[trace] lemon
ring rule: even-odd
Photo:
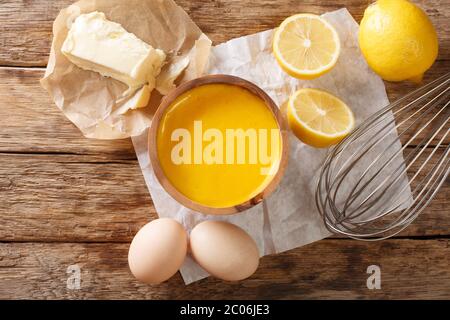
[[[338,35],[333,26],[319,16],[311,14],[298,14],[285,19],[277,29],[274,35],[273,46],[273,51],[274,55],[282,69],[289,74],[294,77],[302,79],[313,79],[329,71],[336,64],[340,51],[340,43]]]
[[[438,41],[436,31],[426,14],[417,6],[406,0],[379,0],[366,9],[360,25],[359,36],[359,42],[361,50],[371,68],[384,79],[388,81],[397,81],[410,80],[417,81],[421,79],[424,72],[430,68],[438,55]]]
[[[314,147],[327,147],[336,144],[348,135],[354,127],[355,122],[353,114],[351,110],[343,101],[331,94],[322,90],[305,88],[299,90],[292,95],[288,101],[287,110],[289,125],[294,134],[303,142]]]

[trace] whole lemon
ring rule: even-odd
[[[378,0],[366,9],[360,25],[359,36],[360,48],[370,67],[386,81],[401,81],[405,80],[420,81],[425,71],[429,69],[436,59],[438,52],[438,41],[436,32],[427,15],[416,5],[406,0]]]

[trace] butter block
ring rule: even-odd
[[[133,34],[126,31],[120,24],[107,20],[104,13],[95,11],[90,13],[80,15],[76,18],[71,27],[61,49],[62,53],[74,64],[83,69],[98,72],[104,76],[111,77],[120,81],[128,85],[130,89],[139,88],[147,83],[151,92],[155,86],[155,78],[160,72],[166,56],[162,50],[154,48],[137,37]]]
[[[142,108],[147,106],[149,102],[151,93],[150,89],[148,85],[146,85],[136,92],[136,94],[125,104],[130,108],[128,109],[133,109]]]
[[[145,85],[140,89],[127,101],[120,107],[117,113],[119,114],[123,114],[127,112],[128,110],[132,110],[145,107],[148,105],[150,99],[151,93],[151,91],[148,85]]]

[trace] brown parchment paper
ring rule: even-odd
[[[76,125],[87,138],[108,139],[118,139],[139,135],[150,126],[152,116],[160,102],[161,97],[174,87],[173,81],[184,81],[201,76],[208,60],[211,42],[191,19],[184,10],[171,0],[81,0],[62,10],[57,17],[53,26],[53,39],[50,56],[45,75],[41,82],[42,86],[49,92],[58,108]],[[157,79],[157,90],[153,90],[148,107],[128,111],[124,113],[121,107],[132,95],[124,99],[123,95],[129,87],[119,81],[102,76],[95,72],[83,70],[74,65],[62,54],[60,50],[72,22],[78,15],[94,11],[103,11],[109,20],[120,23],[124,28],[152,46],[164,50],[168,56],[167,62]]]

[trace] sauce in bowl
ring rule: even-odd
[[[268,106],[267,100],[244,86],[232,83],[206,82],[183,90],[164,105],[164,110],[159,110],[158,123],[151,132],[156,135],[153,148],[156,154],[152,158],[152,163],[157,166],[157,177],[168,192],[186,206],[205,213],[220,213],[220,209],[226,209],[221,213],[230,213],[240,211],[242,205],[263,194],[278,173],[282,162],[284,145],[278,110]],[[257,200],[252,204],[243,206],[248,207],[261,200]]]

